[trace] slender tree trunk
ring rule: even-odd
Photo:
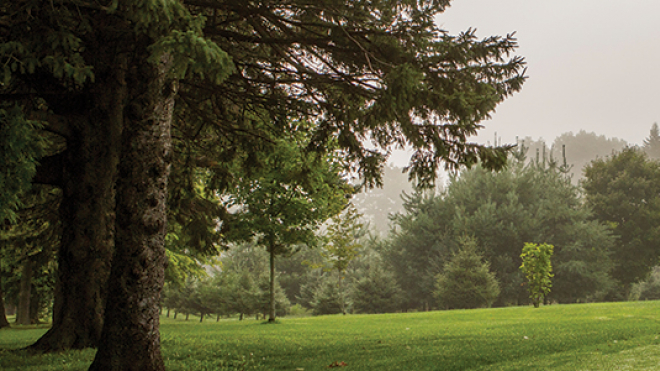
[[[173,319],[176,319],[177,317],[178,313],[176,310],[174,313]]]
[[[169,318],[170,316],[170,308],[167,308],[166,317]]]
[[[128,80],[130,103],[125,113],[117,187],[116,206],[116,228],[115,247],[110,276],[104,326],[96,355],[89,370],[164,371],[164,364],[160,350],[159,315],[159,304],[163,286],[166,258],[164,245],[167,226],[166,196],[170,163],[171,139],[170,133],[176,85],[166,77],[171,65],[171,57],[165,54],[157,65],[147,62],[149,41],[145,40],[142,50],[135,51],[139,54],[130,64],[131,68]]]
[[[268,322],[274,322],[276,317],[275,308],[275,247],[271,245],[270,252],[270,280],[269,284],[270,288],[269,299],[269,317]]]
[[[5,309],[4,294],[2,290],[2,286],[1,277],[0,280],[0,329],[5,327],[9,327],[10,325],[7,319]]]
[[[32,279],[32,267],[33,263],[29,256],[25,256],[22,269],[19,294],[18,309],[15,323],[19,325],[27,325],[31,324],[30,315],[31,283]]]
[[[188,321],[189,319],[189,315],[191,314],[187,313],[186,314],[185,320]]]
[[[338,271],[338,287],[339,291],[340,299],[341,310],[343,315],[346,315],[345,306],[345,300],[343,290],[343,281],[341,276],[342,276],[340,271]]]
[[[200,323],[202,323],[204,318],[204,313],[200,313]]]

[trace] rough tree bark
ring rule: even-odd
[[[115,247],[110,276],[104,326],[96,355],[89,370],[133,370],[148,371],[165,370],[160,350],[159,317],[159,303],[164,280],[164,271],[166,260],[164,244],[167,223],[166,198],[171,146],[170,130],[176,85],[165,76],[171,63],[168,56],[163,56],[158,66],[146,62],[146,54],[131,62],[127,83],[131,89],[129,93],[130,101],[125,111],[116,200],[116,226]]]

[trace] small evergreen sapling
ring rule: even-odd
[[[437,276],[435,294],[441,309],[468,309],[490,307],[500,294],[499,284],[494,274],[490,270],[490,264],[484,261],[482,256],[477,252],[475,239],[465,239],[460,249],[444,266],[444,271]]]

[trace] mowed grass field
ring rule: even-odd
[[[168,370],[285,370],[298,371],[327,370],[332,365],[342,365],[331,369],[346,370],[644,370],[660,370],[660,302],[630,302],[622,303],[547,306],[537,309],[531,307],[377,315],[361,315],[284,318],[276,324],[268,324],[252,319],[197,322],[163,318],[161,327],[163,356]],[[94,350],[74,351],[45,355],[31,355],[14,350],[34,342],[46,329],[14,329],[0,330],[0,370],[85,370],[93,360]]]

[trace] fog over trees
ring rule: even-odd
[[[341,265],[345,267],[340,279],[333,266],[334,258],[326,253],[323,246],[302,246],[300,252],[278,259],[278,278],[289,306],[280,309],[290,314],[374,313],[439,309],[518,305],[532,303],[526,280],[520,269],[523,245],[553,245],[551,289],[544,297],[545,303],[570,303],[654,298],[658,290],[657,263],[660,251],[655,241],[654,215],[659,214],[651,207],[660,203],[651,187],[658,182],[654,171],[659,164],[648,158],[642,148],[625,147],[617,152],[610,145],[620,145],[621,141],[586,133],[568,134],[559,137],[584,139],[587,143],[597,142],[608,146],[609,153],[600,157],[603,151],[591,151],[592,159],[585,167],[584,178],[577,183],[573,177],[574,167],[546,151],[546,160],[521,144],[511,155],[506,169],[495,173],[478,167],[452,175],[442,189],[429,190],[417,189],[405,181],[405,175],[396,166],[389,166],[384,174],[390,174],[398,185],[408,189],[398,195],[401,209],[396,210],[393,198],[397,191],[376,189],[354,196],[353,201],[363,214],[362,232],[352,231],[356,249]],[[622,222],[619,215],[638,215],[641,221]],[[373,224],[376,219],[388,222],[387,233],[382,233],[383,228]],[[242,309],[242,316],[260,311],[257,304],[251,309]],[[383,218],[383,210],[390,210],[389,218]],[[230,315],[235,312],[225,311],[221,315]],[[610,179],[613,184],[600,184]]]
[[[61,226],[57,247],[52,328],[30,349],[42,352],[98,347],[90,370],[163,370],[164,364],[160,350],[159,312],[168,259],[175,256],[203,261],[230,243],[225,233],[242,219],[218,203],[238,185],[261,181],[259,169],[273,166],[264,161],[280,141],[300,146],[299,152],[320,162],[328,154],[339,158],[341,172],[354,172],[366,186],[380,185],[382,168],[391,149],[408,145],[416,150],[409,163],[411,174],[420,184],[433,185],[439,168],[457,169],[480,162],[492,170],[505,166],[507,149],[468,142],[499,103],[520,89],[526,78],[524,58],[515,55],[517,44],[513,35],[478,38],[473,29],[452,36],[437,27],[434,18],[448,7],[449,1],[419,2],[397,1],[373,2],[334,1],[316,4],[307,1],[257,2],[174,0],[111,1],[107,4],[63,0],[47,4],[32,0],[0,3],[0,156],[3,166],[0,178],[0,215],[4,234],[35,219],[18,217],[23,195],[32,183],[50,185],[59,191],[58,220]],[[295,182],[275,184],[280,190],[306,193],[318,183],[314,172],[302,170]],[[16,256],[22,246],[17,243],[2,246]],[[31,260],[26,259],[23,274],[30,277]],[[281,222],[275,209],[270,223]],[[305,226],[287,224],[294,230]],[[167,247],[179,247],[168,254]]]

